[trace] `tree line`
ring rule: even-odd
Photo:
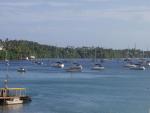
[[[10,40],[6,39],[4,40],[0,39],[0,47],[4,48],[0,51],[0,60],[2,60],[6,58],[6,51],[7,53],[7,59],[22,59],[30,56],[34,56],[37,58],[94,58],[92,59],[97,58],[148,58],[150,55],[150,51],[143,51],[139,49],[134,48],[130,49],[121,49],[123,50],[109,48],[97,47],[70,47],[72,46],[64,47],[60,47],[52,46],[48,45],[40,44],[36,42],[24,40]]]

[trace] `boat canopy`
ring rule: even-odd
[[[18,97],[22,96],[25,96],[26,94],[26,88],[0,88],[0,97],[9,97],[20,96]]]
[[[62,64],[62,62],[60,62],[58,61],[58,62],[55,63]]]
[[[95,64],[95,66],[103,66],[100,64]]]
[[[26,88],[0,88],[0,90],[26,90]]]

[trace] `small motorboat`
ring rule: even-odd
[[[17,70],[19,72],[26,72],[26,70],[22,67]]]
[[[73,66],[70,67],[64,70],[68,71],[66,72],[81,72],[83,68],[81,64],[75,63],[74,62]]]
[[[92,70],[103,70],[105,68],[100,64],[95,64],[92,68]]]
[[[61,62],[57,62],[55,63],[54,63],[50,66],[57,68],[64,68],[64,64]]]

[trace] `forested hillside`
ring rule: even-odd
[[[139,57],[141,58],[150,56],[150,52],[148,51],[144,51],[144,52],[138,49],[133,48],[133,49],[116,50],[112,49],[108,49],[100,47],[59,47],[47,45],[40,44],[36,42],[24,40],[11,40],[5,39],[7,40],[1,40],[0,38],[0,46],[4,48],[0,52],[0,60],[5,59],[6,55],[6,50],[7,52],[7,58],[10,59],[20,59],[31,56],[32,55],[37,57],[35,58],[96,58],[124,58],[131,57],[129,58],[135,57]]]

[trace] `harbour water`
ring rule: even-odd
[[[13,105],[5,106],[0,106],[0,113],[149,113],[150,105],[150,68],[146,68],[146,70],[130,70],[123,67],[123,60],[108,60],[103,63],[103,66],[105,66],[105,70],[98,71],[90,70],[93,63],[91,60],[80,59],[78,60],[73,60],[83,65],[83,72],[77,73],[70,73],[66,72],[62,69],[53,68],[49,66],[54,60],[44,60],[44,65],[38,65],[33,63],[29,61],[10,61],[9,72],[9,87],[23,87],[27,88],[28,92],[27,92],[32,98],[32,102],[24,104]],[[4,62],[0,62],[0,86],[3,87],[3,80],[5,79],[6,71],[6,65]],[[23,65],[27,70],[27,72],[23,73],[16,72],[20,65]],[[72,61],[70,60],[65,60],[65,65],[69,66]]]

